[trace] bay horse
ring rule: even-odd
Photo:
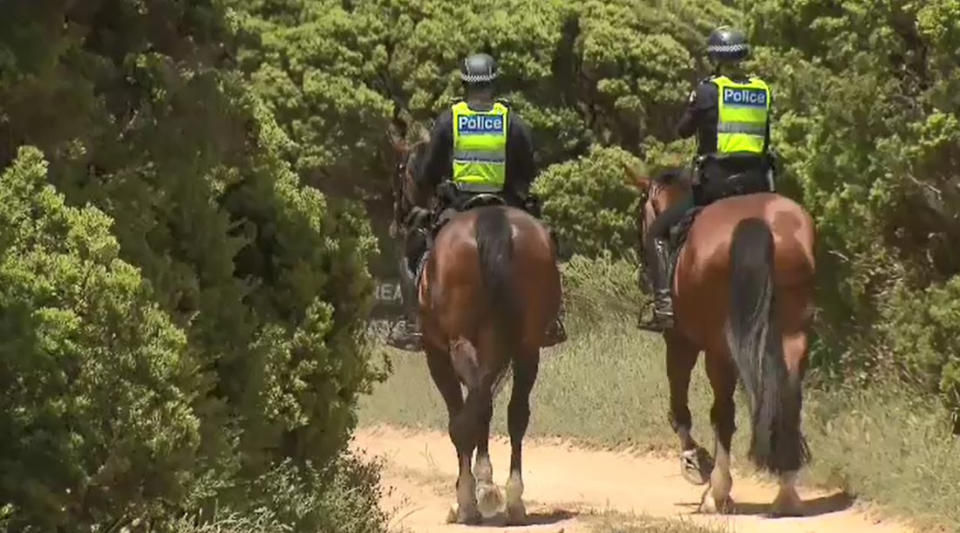
[[[808,329],[813,313],[815,227],[810,213],[789,198],[770,192],[725,197],[706,206],[696,216],[678,253],[671,286],[675,313],[674,326],[664,332],[670,395],[670,420],[681,444],[681,471],[689,482],[699,485],[708,484],[700,502],[701,513],[734,513],[731,491],[730,448],[735,426],[734,395],[738,379],[744,387],[751,414],[752,437],[748,457],[760,470],[779,476],[779,491],[771,507],[774,515],[801,515],[803,506],[795,487],[797,472],[809,461],[809,451],[801,431],[802,381],[807,365]],[[641,192],[640,243],[646,242],[646,231],[657,215],[692,193],[690,172],[685,169],[668,169],[652,179],[632,173]],[[688,401],[689,379],[701,351],[705,353],[705,367],[714,396],[710,416],[715,435],[715,461],[691,436],[692,424]]]
[[[511,442],[510,474],[506,487],[506,514],[510,524],[523,524],[526,514],[522,500],[521,447],[530,417],[529,397],[537,377],[541,346],[548,327],[560,308],[561,290],[555,246],[545,227],[525,211],[503,205],[486,205],[455,213],[438,232],[421,275],[417,296],[422,328],[422,341],[430,374],[447,407],[449,419],[448,430],[460,464],[456,488],[457,503],[446,520],[466,524],[475,524],[498,513],[504,499],[493,481],[488,446],[493,400],[508,373],[512,370],[513,384],[508,410],[508,430]],[[415,207],[425,208],[433,192],[418,190],[412,176],[427,140],[408,148],[402,141],[393,140],[399,163],[394,180],[396,225]],[[473,473],[470,468],[475,448],[477,454]],[[460,384],[467,388],[465,401]]]

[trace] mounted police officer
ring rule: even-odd
[[[441,204],[440,222],[461,209],[471,198],[481,193],[498,195],[508,205],[524,209],[539,218],[539,206],[529,190],[536,174],[531,129],[505,101],[495,98],[493,82],[498,76],[496,61],[489,55],[481,53],[467,56],[461,64],[460,74],[466,97],[457,101],[435,120],[424,156],[414,169],[414,181],[421,190],[436,188]],[[387,340],[389,344],[404,349],[419,350],[420,337],[415,278],[419,262],[427,250],[427,241],[420,232],[420,237],[406,243],[406,260],[402,262],[400,275],[406,318],[393,329]],[[559,318],[548,335],[547,345],[562,341],[565,337]]]
[[[645,329],[666,330],[673,326],[673,313],[669,275],[669,256],[668,243],[670,230],[693,206],[704,206],[726,196],[772,190],[773,161],[768,151],[771,92],[767,84],[758,77],[745,74],[740,63],[749,56],[750,47],[743,33],[730,27],[719,27],[709,35],[707,52],[714,69],[713,75],[701,81],[691,93],[687,107],[677,127],[678,135],[685,139],[697,134],[698,154],[692,196],[661,213],[650,227],[645,245],[645,262],[653,288],[654,310],[652,322],[640,325]]]

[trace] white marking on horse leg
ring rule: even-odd
[[[476,495],[476,480],[467,468],[464,474],[459,477],[457,485],[457,505],[450,510],[455,512],[455,517],[453,521],[462,524],[473,524],[478,522],[480,517]]]
[[[713,495],[718,502],[722,500],[729,500],[732,487],[732,476],[730,470],[730,455],[729,450],[724,449],[723,446],[717,446],[715,464],[711,477],[711,483]]]
[[[522,500],[524,489],[521,473],[518,471],[512,471],[506,485],[506,497],[507,503],[506,507],[509,523],[513,525],[523,525],[526,517],[525,507]]]
[[[493,483],[492,474],[493,472],[491,463],[488,454],[478,454],[474,469],[474,474],[477,480],[476,495],[480,514],[485,518],[490,518],[494,516],[502,509],[503,498],[499,488]]]
[[[720,445],[717,438],[715,463],[710,478],[710,484],[704,492],[699,512],[712,514],[716,513],[725,514],[733,511],[733,502],[730,496],[732,485],[732,478],[730,470],[730,452]]]
[[[480,482],[492,483],[493,470],[491,461],[488,454],[478,454],[474,466],[474,475],[477,481]]]

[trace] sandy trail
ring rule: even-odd
[[[581,449],[561,442],[526,439],[524,443],[524,499],[530,519],[529,526],[507,528],[495,518],[482,529],[446,524],[445,519],[453,499],[456,468],[455,453],[446,433],[403,430],[386,426],[358,429],[351,448],[385,460],[384,485],[393,490],[383,498],[386,509],[395,511],[391,527],[417,533],[468,531],[542,531],[572,533],[590,533],[597,525],[597,513],[612,512],[664,518],[680,518],[689,522],[740,533],[848,533],[862,531],[885,533],[910,532],[909,528],[891,521],[875,518],[861,506],[852,504],[842,493],[800,488],[808,516],[797,518],[770,518],[764,514],[777,491],[775,485],[734,473],[733,495],[738,514],[721,517],[697,514],[696,509],[703,489],[689,484],[679,475],[679,461],[656,457],[616,452]],[[506,479],[509,460],[509,444],[507,438],[491,438],[490,450],[494,468],[494,481],[502,488]]]

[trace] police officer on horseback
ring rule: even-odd
[[[769,125],[771,90],[760,77],[746,75],[740,63],[749,56],[750,47],[743,33],[730,27],[719,27],[709,35],[707,52],[714,69],[713,74],[700,82],[690,95],[687,108],[677,127],[678,135],[685,139],[697,134],[698,153],[696,161],[692,196],[661,213],[651,225],[645,243],[645,261],[654,296],[653,320],[640,326],[645,329],[665,330],[673,327],[673,308],[670,289],[668,244],[670,230],[693,206],[704,206],[726,196],[772,190],[773,161],[769,149]]]
[[[425,154],[413,170],[414,181],[421,190],[436,188],[441,210],[439,223],[469,205],[470,200],[480,195],[495,195],[508,205],[524,209],[539,218],[539,206],[529,190],[536,173],[531,131],[529,127],[505,100],[495,98],[493,82],[498,76],[497,64],[489,54],[480,53],[467,56],[461,64],[460,75],[466,97],[459,100],[435,120]],[[420,350],[420,325],[417,311],[416,274],[421,259],[427,251],[426,231],[410,231],[413,238],[406,243],[405,261],[401,261],[400,276],[406,318],[391,331],[387,343],[402,349]],[[556,343],[565,339],[559,318],[547,342]]]

